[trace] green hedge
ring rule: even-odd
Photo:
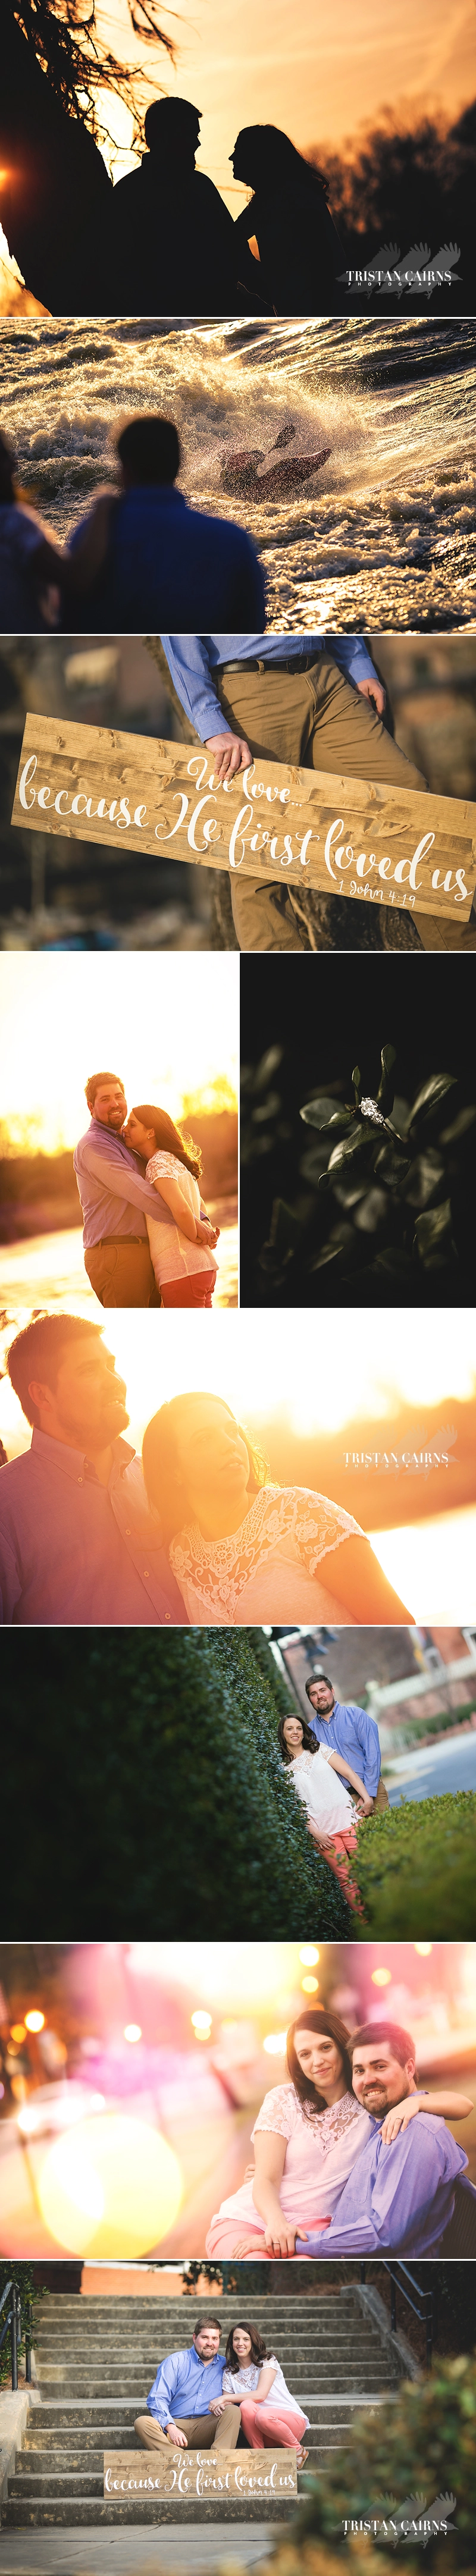
[[[340,2539],[346,2548],[342,2521],[380,2515],[418,2497],[423,2512],[424,2500],[431,2506],[439,2498],[456,2497],[456,2508],[451,2518],[457,2525],[457,2541],[431,2537],[421,2555],[426,2570],[448,2565],[474,2568],[476,2517],[476,2360],[460,2356],[454,2361],[437,2363],[430,2374],[420,2381],[402,2383],[397,2399],[378,2407],[375,2414],[358,2415],[344,2448],[313,2489],[293,2529],[293,2539],[301,2542],[315,2534],[332,2542]],[[378,2541],[385,2553],[394,2546],[390,2537],[388,2543]],[[402,2542],[405,2564],[410,2544]]]
[[[20,1656],[14,1631],[5,1631],[2,1661],[7,1776],[4,1788],[10,1812],[22,1818],[22,1869],[13,1840],[6,1844],[1,1867],[11,1940],[35,1937],[40,1919],[43,1940],[69,1939],[72,1918],[79,1920],[82,1938],[167,1937],[173,1922],[175,1936],[346,1939],[352,1918],[338,1882],[309,1839],[304,1809],[285,1783],[275,1740],[280,1709],[293,1704],[262,1631],[175,1629],[24,1633]]]
[[[354,1914],[353,1924],[356,1937],[364,1939],[376,1932],[380,1938],[425,1938],[433,1931],[440,1939],[467,1938],[476,1936],[476,1881],[475,1858],[476,1792],[460,1792],[417,1801],[403,1801],[400,1807],[378,1812],[360,1832],[353,1872],[365,1906],[365,1922]]]

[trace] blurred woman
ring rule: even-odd
[[[177,1396],[161,1407],[146,1427],[142,1455],[146,1487],[192,1624],[242,1624],[268,1622],[359,1624],[411,1624],[411,1614],[392,1590],[358,1524],[337,1504],[316,1491],[267,1483],[268,1468],[225,1402],[216,1395],[191,1393]]]
[[[146,1178],[159,1194],[157,1218],[146,1216],[152,1264],[164,1306],[211,1307],[217,1272],[214,1250],[219,1230],[214,1227],[202,1207],[199,1183],[201,1156],[191,1139],[186,1139],[165,1112],[147,1103],[131,1110],[123,1131],[125,1141],[146,1163]],[[160,1199],[165,1200],[175,1220],[173,1229],[160,1220]]]
[[[240,130],[231,158],[234,178],[253,190],[251,200],[236,219],[237,267],[244,285],[258,288],[260,301],[270,302],[276,314],[320,315],[342,309],[342,292],[337,280],[345,265],[344,253],[326,201],[327,192],[325,179],[297,150],[286,134],[268,123]],[[259,267],[248,249],[248,243],[255,238],[259,254]]]
[[[16,476],[16,458],[9,440],[0,431],[0,589],[2,632],[45,634],[57,623],[59,604],[58,588],[67,580],[67,562],[18,484]],[[55,594],[48,600],[48,586],[55,584]]]
[[[297,2451],[297,2467],[303,2467],[308,2455],[302,2444],[302,2434],[309,2426],[309,2420],[289,2392],[277,2357],[268,2350],[257,2328],[249,2322],[242,2321],[231,2330],[227,2340],[222,2388],[224,2401],[239,2404],[242,2424],[248,2444],[254,2448],[292,2447]]]
[[[349,1856],[357,1850],[356,1812],[359,1818],[373,1813],[373,1802],[357,1774],[340,1754],[317,1743],[312,1731],[297,1713],[281,1719],[278,1728],[278,1741],[287,1782],[306,1806],[308,1829],[340,1882],[350,1905],[362,1913],[362,1907],[358,1890],[349,1872]],[[354,1793],[354,1801],[349,1795],[345,1782],[350,1783]]]

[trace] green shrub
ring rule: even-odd
[[[3,1892],[12,1938],[35,1937],[40,1909],[43,1940],[66,1938],[77,1900],[83,1938],[168,1936],[173,1921],[175,1936],[262,1937],[347,1939],[352,1917],[338,1882],[308,1835],[305,1811],[285,1782],[276,1740],[278,1715],[295,1702],[280,1679],[272,1652],[261,1631],[193,1629],[49,1632],[42,1640],[41,1660],[35,1634],[25,1631],[20,1666],[13,1631],[5,1633],[2,1677],[7,1754],[5,1792],[12,1814],[22,1814],[22,1878],[13,1842],[3,1861]]]
[[[20,2369],[24,2367],[25,2349],[25,2322],[32,2324],[32,2301],[47,2295],[47,2291],[36,2287],[32,2265],[27,2262],[12,2260],[0,2260],[0,2300],[9,2281],[14,2281],[21,2294],[21,2335],[18,2342],[18,2357]],[[9,2330],[3,2342],[0,2352],[0,2387],[10,2380],[11,2364],[11,2339]],[[10,2301],[6,2299],[4,2307],[0,2311],[0,2334],[3,2330]]]
[[[474,1862],[476,1814],[476,1792],[459,1792],[417,1801],[403,1801],[400,1807],[378,1812],[359,1832],[357,1854],[353,1863],[353,1875],[359,1887],[365,1910],[365,1922],[354,1915],[355,1936],[365,1939],[374,1931],[382,1938],[426,1938],[430,1929],[437,1929],[439,1938],[472,1938],[476,1933],[476,1875]]]
[[[335,2544],[340,2537],[345,2548],[343,2520],[367,2518],[402,2506],[409,2499],[418,2499],[419,2510],[453,2494],[457,2500],[453,2515],[458,2537],[429,2538],[423,2555],[426,2570],[441,2566],[443,2553],[445,2568],[474,2566],[476,2518],[476,2359],[460,2357],[449,2362],[438,2362],[424,2380],[402,2383],[397,2398],[378,2407],[375,2414],[357,2415],[345,2447],[313,2487],[293,2529],[293,2539],[304,2544],[313,2534]],[[391,2537],[376,2544],[385,2551],[394,2546]],[[407,2563],[408,2542],[403,2544]]]

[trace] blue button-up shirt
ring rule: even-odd
[[[163,2428],[170,2422],[182,2417],[202,2415],[209,2412],[211,2401],[221,2397],[225,2357],[218,2355],[205,2366],[193,2345],[170,2354],[159,2367],[147,2400],[147,2409]]]
[[[210,515],[189,505],[182,491],[171,485],[136,486],[115,498],[111,512],[109,544],[104,569],[82,602],[68,599],[68,618],[73,610],[76,627],[101,633],[158,629],[160,616],[167,607],[182,615],[185,627],[194,627],[198,616],[210,608],[220,615],[234,610],[242,622],[249,613],[265,615],[265,588],[263,570],[248,532],[234,521]],[[89,522],[89,512],[69,539],[71,553]]]
[[[305,2243],[296,2241],[296,2249],[311,2257],[329,2258],[377,2253],[386,2248],[405,2255],[428,2256],[437,2251],[443,2232],[453,2213],[455,2181],[468,2165],[467,2157],[441,2119],[426,2112],[411,2121],[389,2145],[383,2145],[380,2122],[373,2122],[371,2135],[345,2183],[331,2226],[314,2237],[311,2230]]]
[[[376,674],[363,638],[306,634],[287,635],[239,632],[230,634],[162,634],[161,638],[175,687],[189,719],[203,742],[222,730],[228,733],[229,727],[213,685],[213,672],[226,662],[259,659],[271,665],[301,654],[317,656],[322,650],[331,649],[333,658],[346,677],[356,681]]]
[[[343,1704],[336,1701],[330,1719],[326,1721],[309,1706],[308,1723],[320,1743],[330,1750],[335,1750],[346,1760],[362,1780],[369,1795],[375,1796],[380,1775],[381,1759],[378,1728],[374,1719],[357,1704]]]
[[[175,1221],[165,1201],[141,1172],[137,1158],[122,1136],[115,1134],[92,1116],[89,1128],[79,1141],[73,1159],[84,1222],[83,1239],[85,1250],[111,1235],[147,1237],[146,1213],[173,1227]]]
[[[86,1455],[35,1428],[30,1448],[0,1470],[0,1613],[5,1624],[57,1625],[123,1625],[188,1624],[184,1603],[148,1504],[140,1461],[129,1444],[120,1437],[113,1442],[109,1486],[103,1487]]]

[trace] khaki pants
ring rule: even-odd
[[[323,651],[307,673],[293,673],[269,665],[260,673],[242,671],[217,680],[220,705],[233,730],[246,740],[254,755],[320,770],[379,781],[409,790],[425,790],[427,782],[388,734],[372,703],[345,678],[329,655]],[[231,880],[233,920],[241,950],[304,949],[305,940],[287,887],[240,874]],[[420,917],[412,913],[412,920],[420,932]]]
[[[373,1812],[381,1811],[388,1808],[389,1804],[387,1789],[380,1775],[377,1791],[373,1801]]]
[[[106,1308],[143,1307],[160,1304],[160,1293],[157,1288],[150,1256],[148,1237],[142,1242],[133,1243],[124,1238],[124,1244],[104,1242],[85,1251],[84,1259],[86,1271],[99,1302]]]
[[[241,2420],[239,2407],[234,2404],[225,2405],[223,2413],[218,2417],[210,2414],[176,2419],[178,2429],[185,2433],[189,2449],[196,2450],[211,2447],[230,2449],[236,2446]],[[144,2447],[153,2449],[159,2446],[168,2446],[168,2437],[156,2419],[147,2413],[135,2421],[135,2431],[139,2441]]]

